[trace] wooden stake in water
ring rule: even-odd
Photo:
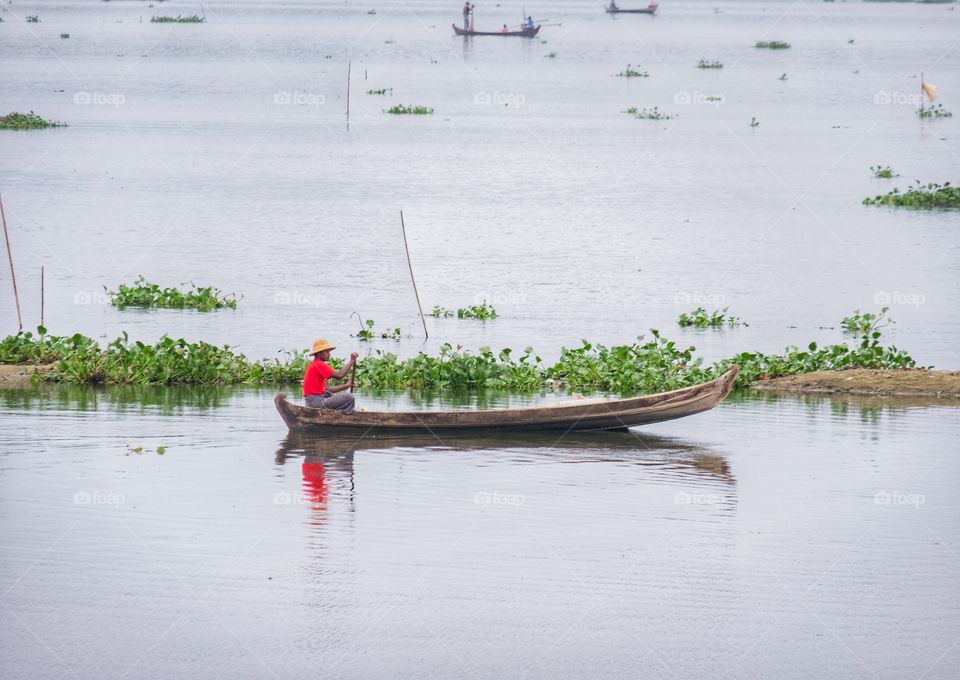
[[[411,263],[405,230],[404,220],[402,211],[401,209],[400,215],[405,249],[409,270],[422,323],[425,335],[425,339],[428,339],[428,333],[415,281]]]
[[[347,87],[346,104],[346,116],[347,122],[349,122],[350,104],[350,91],[351,69],[351,63],[352,62],[348,61]]]
[[[7,224],[5,219],[5,215],[3,210],[2,197],[0,197],[0,220],[2,220],[3,228],[9,263],[18,319],[19,330],[22,331],[22,320],[18,294],[15,276],[15,272],[12,257],[12,253],[9,240]]]
[[[40,325],[44,327],[44,317],[45,295],[45,275],[44,268],[42,265],[41,270],[41,304]]]

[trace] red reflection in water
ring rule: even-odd
[[[303,486],[305,497],[314,504],[314,507],[325,508],[327,500],[327,485],[325,477],[325,469],[323,464],[318,462],[303,462],[302,466]]]

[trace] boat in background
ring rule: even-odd
[[[540,29],[540,24],[532,28],[527,28],[517,31],[505,31],[487,32],[477,31],[470,29],[463,29],[454,24],[453,27],[456,35],[469,36],[493,36],[516,37],[526,37],[531,38],[536,36]]]
[[[622,9],[616,6],[612,1],[610,5],[604,6],[605,12],[611,14],[623,13],[642,14],[655,14],[658,8],[657,0],[653,0],[648,7],[639,9]]]

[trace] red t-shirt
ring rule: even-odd
[[[303,396],[322,395],[325,391],[325,382],[334,374],[334,369],[325,362],[319,359],[314,359],[308,366],[305,372],[303,382]]]

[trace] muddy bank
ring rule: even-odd
[[[755,383],[754,388],[763,391],[775,391],[821,393],[838,393],[901,396],[930,396],[960,398],[960,372],[952,372],[917,369],[880,370],[876,369],[852,369],[839,371],[826,371],[780,377]]]
[[[21,387],[29,385],[34,375],[39,375],[39,379],[44,379],[55,372],[55,365],[51,364],[47,365],[6,365],[0,364],[0,388],[5,387]]]

